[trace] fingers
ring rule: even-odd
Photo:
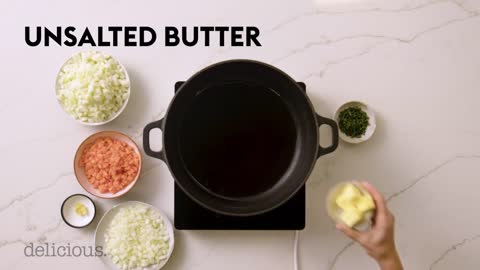
[[[351,239],[355,241],[358,241],[360,237],[361,233],[349,227],[342,223],[338,223],[336,226],[336,228],[342,232]]]
[[[350,181],[356,186],[358,187],[362,187],[363,186],[360,182],[356,180],[355,180]]]
[[[362,182],[362,186],[370,193],[374,200],[376,205],[377,210],[376,208],[378,214],[383,215],[387,213],[386,203],[383,197],[370,183],[366,182]]]

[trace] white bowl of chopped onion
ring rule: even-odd
[[[97,226],[94,240],[96,248],[102,250],[103,256],[99,256],[103,263],[111,269],[136,270],[159,270],[166,264],[172,253],[174,248],[174,237],[173,226],[166,214],[151,205],[142,202],[134,201],[128,201],[117,205],[104,214]]]
[[[129,100],[131,88],[129,76],[123,65],[111,56],[102,52],[96,51],[86,51],[73,54],[61,67],[57,75],[55,88],[57,100],[65,112],[82,124],[94,126],[105,124],[115,119],[125,108]]]

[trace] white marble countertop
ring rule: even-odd
[[[251,58],[271,63],[286,71],[297,80],[306,82],[309,95],[318,113],[329,117],[342,102],[361,99],[373,107],[377,115],[377,132],[369,142],[356,146],[341,144],[335,153],[319,160],[308,182],[307,227],[300,235],[300,269],[376,269],[362,249],[335,230],[324,209],[326,189],[338,182],[355,178],[369,180],[385,194],[397,219],[397,241],[406,269],[479,269],[480,231],[479,199],[480,183],[480,0],[341,0],[319,0],[317,5],[310,1],[253,1],[92,1],[0,1],[0,57],[1,61],[0,120],[2,127],[0,146],[2,187],[0,191],[0,269],[104,269],[99,258],[54,257],[25,257],[24,252],[25,243],[55,243],[59,245],[92,245],[95,224],[83,230],[72,229],[62,222],[59,211],[60,204],[70,193],[85,193],[73,175],[72,160],[77,146],[88,135],[100,130],[113,129],[127,133],[139,142],[143,127],[163,114],[173,95],[173,84],[209,64],[230,58]],[[86,48],[54,46],[31,48],[24,43],[24,29],[26,25],[91,27],[114,25],[186,26],[201,25],[252,25],[260,28],[262,47],[236,48],[212,46],[166,48],[161,45],[143,48],[107,47],[99,49],[112,54],[126,66],[132,81],[132,97],[124,113],[112,123],[98,128],[81,126],[66,115],[58,105],[54,93],[54,79],[60,66],[70,54]],[[293,241],[294,232],[225,231],[176,231],[176,249],[165,269],[292,269]],[[145,156],[142,177],[138,185],[125,197],[111,201],[95,199],[101,215],[113,205],[129,199],[141,200],[159,207],[173,219],[173,178],[162,161]]]

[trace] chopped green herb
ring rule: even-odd
[[[364,135],[369,125],[369,118],[367,114],[360,107],[356,106],[351,107],[347,108],[340,112],[338,119],[339,123],[339,129],[345,134],[350,137],[355,138],[359,138]]]

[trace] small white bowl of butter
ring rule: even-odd
[[[360,185],[353,182],[343,182],[332,187],[328,193],[326,203],[327,213],[335,223],[342,223],[349,227],[359,230],[365,230],[369,228],[376,208],[374,200],[367,190]]]

